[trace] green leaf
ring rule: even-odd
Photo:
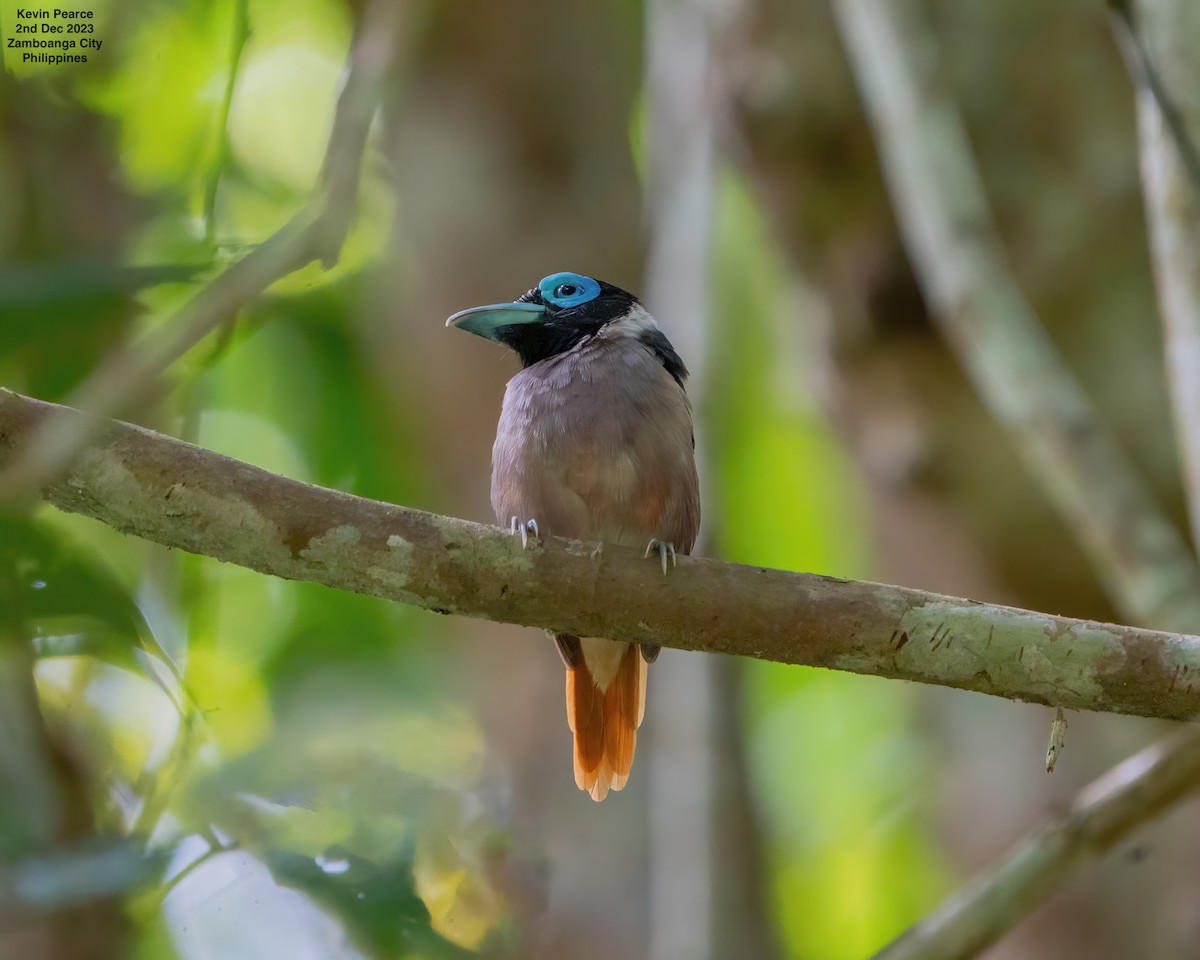
[[[414,888],[411,861],[407,858],[378,863],[335,848],[322,857],[319,865],[313,858],[279,852],[267,856],[268,865],[279,882],[299,890],[329,909],[339,918],[356,944],[370,956],[385,957],[419,956],[436,960],[464,960],[476,954],[456,946],[433,931],[427,909]]]

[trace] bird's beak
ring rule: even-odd
[[[536,323],[541,320],[545,312],[544,306],[526,302],[511,302],[474,307],[457,313],[447,319],[446,327],[452,326],[491,340],[497,340],[497,331],[508,326]]]

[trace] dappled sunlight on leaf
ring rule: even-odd
[[[502,899],[489,878],[489,860],[498,853],[494,834],[481,822],[463,823],[452,808],[444,808],[441,815],[426,825],[417,840],[413,869],[417,892],[427,907],[433,929],[458,945],[470,949],[478,949],[491,932],[505,919],[507,911]]]
[[[267,46],[256,40],[242,60],[242,69],[229,117],[229,137],[235,160],[255,177],[263,177],[299,194],[311,188],[319,174],[332,121],[342,63],[342,51],[328,52],[300,45]]]
[[[294,596],[280,581],[251,575],[238,568],[222,567],[216,573],[211,596],[214,608],[211,624],[218,643],[232,651],[234,656],[258,665],[275,652],[285,639],[285,631],[290,625],[295,608]]]
[[[225,756],[243,753],[261,744],[269,736],[273,726],[268,694],[257,671],[244,658],[217,648],[205,645],[192,647],[189,652],[186,676],[188,685],[196,702],[202,711],[207,725]]]
[[[269,839],[272,848],[318,858],[332,848],[341,846],[352,837],[355,829],[354,816],[349,812],[324,805],[316,808],[283,804],[275,804],[254,796],[242,795],[238,799],[250,807],[258,819],[260,828]]]
[[[124,174],[138,191],[184,190],[193,213],[200,213],[204,178],[210,165],[217,161],[220,139],[217,122],[230,54],[233,0],[190,0],[176,4],[147,4],[111,81],[91,93],[95,105],[119,118]]]
[[[407,856],[396,859],[379,858],[368,859],[338,851],[331,857],[309,858],[283,854],[272,854],[267,862],[277,880],[305,893],[314,901],[336,912],[351,942],[374,957],[403,957],[415,960],[462,960],[471,955],[431,929],[428,912],[414,889],[411,865]]]
[[[113,767],[95,770],[102,782],[115,775],[127,783],[133,783],[164,760],[179,729],[179,714],[175,705],[156,684],[128,670],[117,668],[88,657],[57,657],[39,662],[36,673],[40,694],[54,722],[68,729],[70,739],[88,744],[91,756],[106,755]]]

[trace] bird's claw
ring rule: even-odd
[[[540,534],[538,525],[536,519],[531,519],[521,522],[515,514],[511,519],[510,524],[510,533],[514,535],[519,533],[521,538],[523,550],[527,548],[530,533],[536,539],[540,539]]]
[[[662,541],[655,538],[650,540],[645,552],[644,558],[650,558],[652,553],[657,552],[661,562],[662,571],[664,576],[667,574],[668,555],[670,558],[672,566],[677,566],[677,559],[676,550],[672,542]]]

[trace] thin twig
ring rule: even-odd
[[[1174,145],[1183,168],[1190,180],[1194,190],[1200,190],[1200,152],[1197,148],[1194,130],[1190,129],[1175,98],[1169,94],[1130,9],[1128,0],[1110,0],[1109,5],[1112,30],[1135,89],[1151,98]],[[1182,50],[1196,56],[1187,41],[1172,32],[1188,28],[1187,0],[1160,0],[1147,6],[1137,20],[1158,28]]]
[[[1070,876],[1103,855],[1137,829],[1200,787],[1200,731],[1190,726],[1128,758],[1084,789],[1075,799],[1066,815],[1055,819],[1017,844],[999,865],[973,881],[877,955],[875,960],[950,960],[973,957],[996,940],[1059,887]]]
[[[186,878],[216,857],[233,849],[237,849],[237,844],[222,845],[211,833],[207,836],[208,848],[167,879],[156,889],[154,898],[156,905],[161,905],[167,898]]]
[[[143,797],[143,805],[130,831],[131,835],[149,838],[164,814],[184,777],[188,762],[192,759],[203,719],[202,714],[189,704],[185,711],[181,711],[178,730],[167,757],[159,764],[156,770],[145,773],[135,788],[136,795]]]
[[[120,531],[281,577],[307,580],[446,613],[535,626],[559,632],[774,660],[944,685],[1055,706],[1179,719],[1200,717],[1200,638],[1036,613],[897,587],[683,557],[667,577],[651,577],[639,550],[551,538],[522,549],[521,542],[496,528],[373,501],[302,483],[139,427],[110,422],[64,477],[43,490],[47,500],[62,509],[96,518]],[[0,390],[0,463],[50,416],[70,417],[66,409]],[[580,583],[589,584],[589,603],[579,603]]]
[[[229,68],[217,120],[217,133],[218,139],[217,156],[206,185],[204,203],[205,239],[210,246],[216,244],[216,209],[220,183],[230,158],[228,124],[243,53],[250,32],[249,23],[248,0],[235,0],[233,8],[233,25]]]
[[[1091,404],[1060,357],[1009,273],[958,111],[936,74],[937,45],[911,0],[837,0],[835,10],[875,131],[900,224],[931,311],[989,409],[1008,431],[1055,505],[1090,555],[1115,605],[1130,619],[1174,629],[1200,630],[1200,567],[1092,409]]]
[[[1142,178],[1160,311],[1163,319],[1165,366],[1168,374],[1194,544],[1200,544],[1200,156],[1195,145],[1200,138],[1200,101],[1195,94],[1196,81],[1200,80],[1200,16],[1196,16],[1194,0],[1163,0],[1144,4],[1136,23],[1125,5],[1113,6],[1112,25],[1135,87]],[[1169,97],[1164,77],[1186,97]]]
[[[106,358],[73,395],[71,405],[88,412],[90,418],[72,417],[47,425],[11,462],[0,478],[0,503],[28,496],[71,461],[106,416],[120,413],[153,393],[165,368],[278,280],[318,259],[328,266],[334,263],[352,221],[367,136],[377,103],[379,90],[390,68],[397,41],[403,5],[393,0],[376,0],[364,11],[349,58],[349,74],[337,105],[320,184],[312,202],[282,228],[206,286],[171,319],[134,344],[123,346]]]

